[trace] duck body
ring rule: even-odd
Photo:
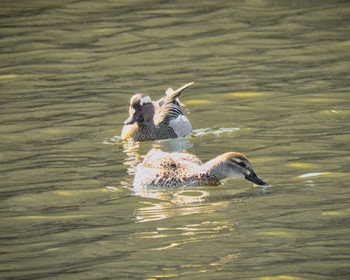
[[[153,148],[145,157],[142,163],[137,166],[134,182],[134,187],[140,187],[148,189],[158,189],[170,187],[196,186],[219,185],[221,180],[228,177],[234,177],[243,178],[259,185],[266,185],[266,182],[257,176],[248,160],[243,154],[235,152],[231,152],[223,154],[203,164],[201,160],[194,155],[185,153],[167,153]]]
[[[129,125],[124,125],[121,137],[124,140],[132,138],[135,141],[145,141],[160,140],[172,138],[182,137],[183,136],[178,136],[175,132],[173,128],[168,125],[157,125],[152,122],[139,122]],[[183,137],[187,135],[186,133]]]
[[[175,91],[168,89],[166,96],[154,102],[151,99],[148,95],[142,94],[136,94],[130,99],[129,118],[125,121],[121,136],[123,140],[129,139],[131,138],[136,141],[145,141],[184,137],[191,133],[192,127],[190,122],[185,114],[185,110],[182,108],[178,98],[184,90],[194,83],[189,83],[180,88]]]

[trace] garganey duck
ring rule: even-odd
[[[193,84],[193,82],[191,82],[174,91],[172,89],[168,89],[165,96],[153,103],[149,96],[145,94],[137,94],[133,95],[130,101],[129,118],[125,121],[121,136],[123,140],[131,138],[136,141],[144,141],[184,137],[188,135],[192,130],[191,123],[185,115],[185,111],[182,107],[178,99],[183,91]]]
[[[140,187],[148,189],[154,189],[170,187],[196,186],[213,185],[219,185],[222,179],[230,177],[244,178],[258,185],[267,185],[266,182],[257,176],[246,156],[237,152],[231,152],[225,153],[203,164],[195,155],[184,153],[169,153],[156,149],[152,149],[144,158],[143,162],[137,166],[134,182],[134,187]]]

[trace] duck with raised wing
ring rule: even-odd
[[[174,91],[172,89],[168,89],[165,96],[158,100],[153,102],[149,96],[145,94],[134,94],[130,100],[129,117],[124,123],[121,138],[124,140],[131,138],[136,141],[146,141],[173,138],[184,137],[191,133],[192,129],[191,123],[185,115],[185,111],[178,99],[182,92],[193,84],[193,82],[191,82]]]
[[[137,166],[134,182],[134,187],[140,187],[148,189],[157,189],[171,187],[196,186],[215,185],[219,185],[221,180],[225,178],[232,177],[243,178],[258,185],[267,185],[267,183],[256,174],[246,156],[237,152],[229,152],[221,155],[203,164],[200,159],[194,155],[186,153],[169,153],[156,149],[152,149],[145,157],[142,163]]]

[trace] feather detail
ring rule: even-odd
[[[181,87],[174,91],[170,90],[167,90],[167,95],[158,101],[155,105],[156,112],[154,120],[156,126],[157,125],[158,126],[162,124],[169,124],[170,121],[177,118],[178,116],[182,115],[186,114],[185,113],[184,109],[180,106],[178,99],[184,90],[194,84],[194,82],[191,82]]]

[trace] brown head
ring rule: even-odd
[[[154,108],[153,104],[150,97],[148,95],[140,94],[137,94],[133,95],[130,101],[130,105],[129,112],[130,116],[129,117],[124,123],[125,125],[129,125],[133,124],[137,122],[149,122],[153,119],[155,111]]]

